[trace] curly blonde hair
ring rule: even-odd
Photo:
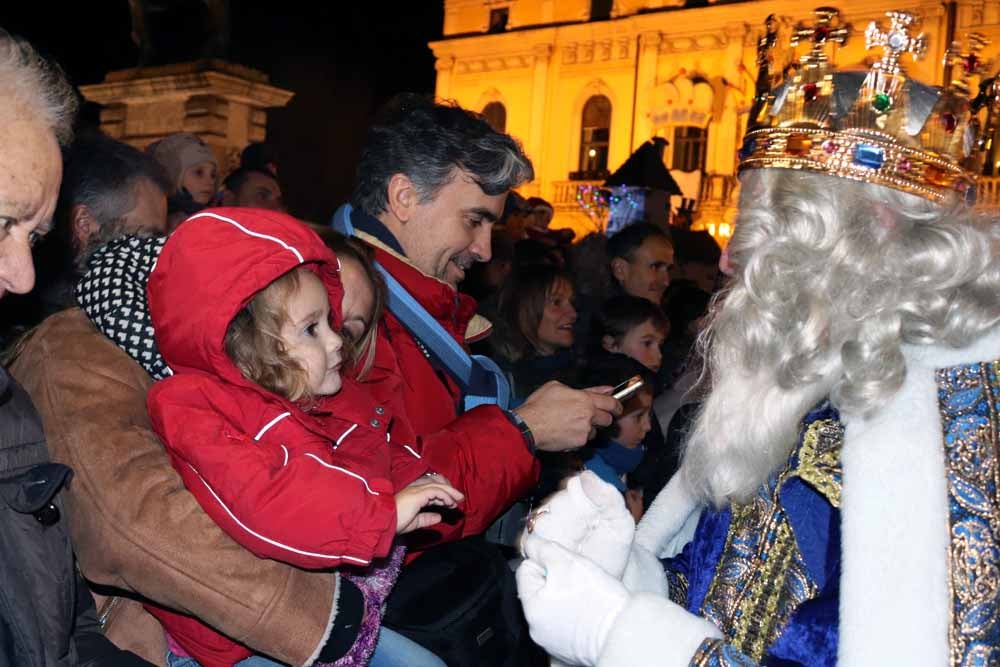
[[[226,333],[224,344],[226,353],[247,379],[276,394],[296,402],[311,400],[306,371],[288,352],[281,336],[281,330],[288,316],[283,304],[300,286],[300,272],[309,270],[301,266],[283,275],[256,294],[250,302],[240,310],[230,323]]]
[[[747,500],[775,469],[783,465],[797,438],[801,419],[809,409],[826,397],[844,414],[871,415],[887,404],[901,386],[907,373],[902,345],[944,344],[954,347],[965,346],[1000,322],[1000,261],[994,251],[998,228],[993,220],[975,216],[963,204],[940,205],[906,193],[829,176],[783,170],[757,170],[743,175],[740,213],[729,251],[735,275],[713,304],[711,320],[699,343],[707,363],[708,393],[685,449],[684,472],[694,492],[716,505]]]

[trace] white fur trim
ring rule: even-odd
[[[649,594],[639,594],[631,597],[625,607],[617,616],[597,662],[597,667],[687,667],[701,643],[707,638],[721,638],[721,633],[712,623],[688,612],[681,607],[660,596]]]
[[[948,583],[949,526],[947,484],[934,369],[1000,358],[1000,331],[996,331],[964,349],[906,346],[903,351],[907,362],[907,380],[891,402],[871,420],[843,418],[846,428],[843,455],[842,526],[843,567],[840,600],[839,665],[881,665],[936,666],[949,664],[948,632],[951,601]]]
[[[318,658],[321,652],[328,642],[334,626],[336,617],[339,611],[339,598],[341,590],[341,578],[339,573],[334,573],[335,581],[335,588],[329,616],[324,633],[318,645],[303,665],[303,667],[311,667]]]
[[[638,543],[633,543],[622,579],[625,588],[632,594],[643,592],[655,594],[664,597],[669,596],[669,585],[661,562],[654,554]]]
[[[683,474],[678,471],[658,495],[637,526],[635,538],[635,542],[660,558],[670,557],[678,553],[693,536],[702,507],[688,490]]]

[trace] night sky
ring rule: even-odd
[[[297,93],[286,108],[268,113],[268,141],[275,146],[286,201],[292,214],[316,221],[325,221],[350,192],[365,130],[376,109],[393,95],[401,91],[433,92],[435,77],[433,56],[426,44],[441,37],[444,0],[361,0],[357,3],[283,0],[267,3],[230,0],[230,46],[228,60],[259,69],[269,75],[272,84]],[[134,67],[140,55],[130,38],[130,18],[127,0],[96,0],[89,2],[43,2],[24,0],[4,3],[0,11],[0,27],[27,38],[37,49],[61,63],[74,86],[101,82],[108,71]],[[97,125],[97,108],[87,104],[81,116],[81,124]],[[178,41],[184,41],[183,31],[177,30]]]

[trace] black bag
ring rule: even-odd
[[[517,595],[514,577],[500,548],[478,536],[432,548],[404,568],[388,599],[383,624],[432,651],[451,667],[517,667],[547,664],[546,656],[530,639]]]

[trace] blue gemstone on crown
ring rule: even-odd
[[[756,148],[756,139],[752,137],[746,137],[744,140],[738,154],[740,159],[744,160],[750,157],[754,152]]]
[[[877,169],[881,168],[885,160],[883,148],[875,145],[863,143],[858,143],[855,148],[854,155],[852,160],[854,164],[871,169]]]

